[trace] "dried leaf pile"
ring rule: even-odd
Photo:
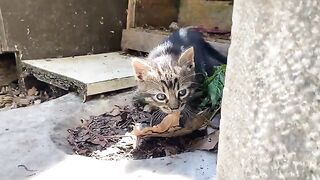
[[[207,78],[203,85],[204,91],[207,95],[202,101],[200,107],[204,109],[190,119],[181,127],[179,123],[180,116],[180,112],[169,114],[158,124],[154,126],[149,126],[151,116],[150,111],[146,110],[151,108],[135,106],[137,107],[116,107],[111,111],[100,116],[92,117],[88,120],[83,120],[82,125],[74,129],[69,129],[69,135],[68,140],[72,147],[77,154],[95,157],[99,159],[117,160],[124,159],[143,159],[166,156],[192,150],[217,150],[218,139],[219,135],[219,125],[220,119],[219,114],[224,83],[226,64],[215,68],[213,75]]]
[[[133,107],[128,106],[124,107],[115,107],[112,111],[99,116],[93,116],[86,120],[82,120],[82,124],[74,129],[69,129],[69,133],[68,140],[73,149],[76,154],[93,157],[100,159],[109,160],[132,159],[145,159],[166,156],[196,149],[216,150],[217,145],[217,141],[213,140],[212,139],[211,135],[206,137],[207,131],[197,131],[189,135],[171,138],[158,137],[148,138],[138,138],[131,133],[136,124],[146,122],[151,116],[149,112],[143,110],[147,108],[139,107]],[[195,140],[200,142],[196,144]],[[217,132],[217,130],[213,130],[213,132]]]
[[[114,145],[118,142],[123,138],[128,137],[131,139],[129,135],[126,135],[126,133],[132,130],[134,126],[134,123],[142,119],[147,118],[147,115],[140,110],[136,108],[131,110],[128,105],[125,107],[116,107],[110,112],[103,114],[99,116],[93,116],[86,120],[82,120],[82,125],[74,129],[69,129],[69,135],[68,140],[73,149],[76,153],[81,155],[92,156],[92,153],[98,150],[103,150]],[[119,147],[123,150],[124,147]],[[127,151],[128,149],[124,149]]]
[[[12,84],[8,86],[4,86],[0,87],[0,111],[3,110],[13,109],[21,107],[24,107],[35,104],[39,104],[46,101],[56,98],[46,91],[42,90],[38,90],[37,88],[33,87],[27,90],[27,93],[23,93],[19,88],[17,84]]]

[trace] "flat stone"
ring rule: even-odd
[[[45,59],[27,60],[22,61],[22,65],[32,74],[40,80],[67,90],[75,88],[81,93],[87,96],[128,88],[136,85],[133,75],[131,64],[130,56],[120,54],[119,52],[114,52],[112,53],[108,53],[91,55],[70,57]]]
[[[74,94],[68,94],[59,98],[36,105],[0,112],[0,164],[4,165],[1,169],[0,174],[1,180],[24,179],[76,179],[80,180],[85,179],[122,179],[126,178],[133,179],[198,179],[215,179],[216,165],[216,154],[203,151],[197,151],[169,157],[144,160],[129,160],[115,161],[97,160],[92,158],[75,155],[68,144],[66,138],[68,134],[67,129],[79,126],[81,118],[85,119],[92,115],[98,115],[112,110],[115,105],[123,106],[132,102],[132,92],[126,92],[113,96],[107,96],[82,103],[82,99]]]

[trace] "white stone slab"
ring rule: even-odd
[[[130,56],[122,55],[118,52],[111,53],[107,53],[91,55],[80,56],[60,58],[41,59],[35,60],[24,60],[23,62],[31,67],[35,67],[39,69],[57,74],[73,80],[75,80],[85,84],[86,86],[86,95],[91,95],[121,89],[127,88],[135,86],[135,83],[131,66],[131,60]]]
[[[109,96],[104,98],[94,99],[86,103],[82,103],[80,98],[73,94],[68,94],[57,99],[53,100],[37,105],[0,112],[0,164],[2,165],[0,175],[0,180],[22,180],[26,179],[53,180],[67,180],[112,179],[120,180],[125,179],[132,180],[136,179],[163,180],[214,180],[216,176],[216,164],[217,158],[215,153],[200,151],[185,153],[170,157],[140,160],[104,161],[72,154],[66,138],[68,134],[67,129],[77,127],[80,123],[80,119],[86,119],[91,115],[98,115],[112,110],[115,105],[123,106],[131,102],[132,96],[132,92],[127,92],[113,96]],[[20,165],[26,166],[29,170],[27,170]]]

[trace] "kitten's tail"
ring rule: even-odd
[[[206,51],[210,57],[214,57],[214,59],[215,59],[219,62],[220,66],[222,64],[227,64],[227,57],[223,55],[215,49],[212,45],[207,42],[205,42],[206,47],[207,51]]]

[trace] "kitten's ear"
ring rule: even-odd
[[[194,67],[194,49],[195,48],[191,47],[189,48],[182,53],[178,61],[178,65],[181,66],[188,66],[186,67],[190,68]]]
[[[140,81],[144,81],[145,79],[145,78],[149,72],[151,72],[152,69],[151,68],[148,64],[141,59],[137,58],[133,58],[132,61],[132,65],[135,75],[136,79]]]

